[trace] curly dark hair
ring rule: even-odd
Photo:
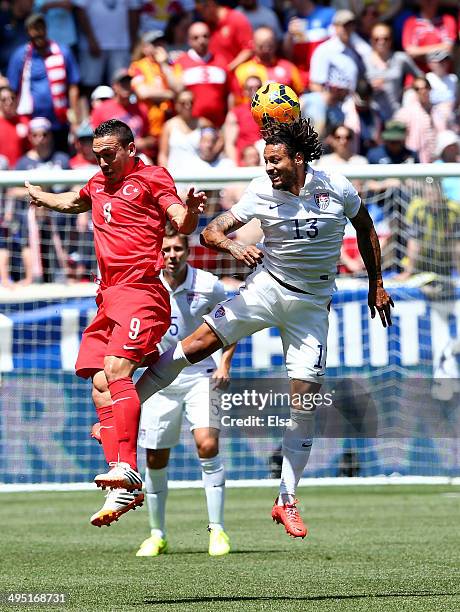
[[[280,144],[284,144],[290,157],[294,158],[297,153],[302,153],[306,163],[320,158],[322,154],[322,147],[317,133],[312,126],[309,118],[300,117],[296,122],[284,123],[273,121],[265,124],[262,130],[262,135],[266,143],[271,145]]]
[[[134,136],[129,126],[125,123],[117,119],[110,119],[98,125],[94,131],[94,138],[101,138],[107,136],[115,136],[123,147],[127,147],[132,142],[134,142]]]

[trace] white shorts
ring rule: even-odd
[[[263,269],[250,275],[239,294],[215,307],[211,313],[204,316],[205,321],[210,325],[225,345],[233,343],[264,328],[275,327],[279,329],[283,345],[283,349],[287,371],[289,378],[321,383],[325,372],[329,307],[331,296],[321,296],[290,291],[281,285]]]
[[[143,448],[154,449],[172,448],[179,443],[184,413],[190,427],[190,432],[195,429],[212,427],[220,430],[220,414],[214,406],[213,410],[210,405],[209,389],[210,381],[209,377],[201,374],[188,377],[184,372],[180,378],[184,384],[170,386],[154,394],[142,404],[138,444]]]

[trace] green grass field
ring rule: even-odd
[[[208,557],[204,498],[201,490],[170,491],[168,511],[170,554],[156,558],[135,558],[138,544],[148,535],[146,507],[129,513],[109,528],[95,529],[87,520],[103,499],[100,492],[63,493],[16,493],[0,495],[0,516],[2,528],[0,591],[68,592],[71,600],[64,606],[26,607],[30,609],[67,609],[97,611],[151,610],[156,611],[246,610],[295,611],[460,611],[460,488],[437,486],[365,487],[304,488],[299,491],[302,512],[310,527],[310,536],[303,541],[292,540],[269,517],[275,489],[229,489],[227,493],[227,530],[232,539],[233,553],[223,558]],[[1,610],[20,609],[12,606],[0,606]]]

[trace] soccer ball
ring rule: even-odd
[[[272,119],[281,123],[289,123],[297,120],[300,114],[300,106],[298,97],[294,91],[287,85],[272,82],[264,85],[257,90],[252,99],[251,104],[251,112],[254,119],[258,125],[262,127]]]

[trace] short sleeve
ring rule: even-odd
[[[345,215],[350,219],[354,218],[358,213],[359,209],[361,205],[361,199],[358,194],[357,190],[355,188],[348,179],[345,179],[346,182],[345,187],[343,192],[344,198],[343,202]]]
[[[216,281],[213,287],[212,303],[215,305],[227,299],[227,295],[224,286],[221,281],[217,280]]]
[[[91,180],[79,190],[79,197],[86,202],[91,203],[91,199],[90,190]]]
[[[176,204],[184,205],[177,192],[173,179],[167,170],[162,167],[154,167],[149,183],[153,197],[157,200],[162,210],[165,212],[171,205]]]
[[[250,185],[249,185],[238,202],[229,210],[237,220],[246,223],[251,220],[255,216],[256,204],[256,196]]]

